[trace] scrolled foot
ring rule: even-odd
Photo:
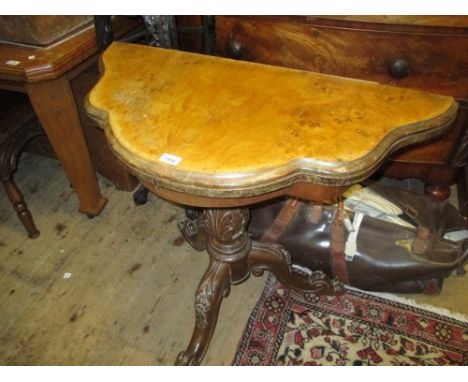
[[[309,282],[312,288],[315,292],[314,293],[318,295],[322,294],[335,295],[339,295],[345,293],[345,288],[343,284],[340,280],[336,278],[330,279],[328,275],[321,271],[313,271],[309,276]]]
[[[197,290],[195,300],[195,313],[196,319],[195,326],[191,340],[186,350],[181,352],[178,356],[175,362],[176,365],[199,365],[203,359],[212,337],[216,324],[222,298],[229,294],[230,284],[230,273],[228,264],[215,261],[211,261],[209,266]]]
[[[176,360],[174,364],[176,366],[190,366],[195,365],[198,363],[194,363],[194,354],[189,354],[185,351],[183,351],[179,353]]]

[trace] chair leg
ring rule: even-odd
[[[23,199],[23,196],[18,188],[14,182],[11,176],[8,177],[1,180],[3,184],[7,195],[13,206],[16,212],[19,219],[27,231],[29,238],[33,239],[38,237],[40,234],[36,227],[31,214],[27,207],[27,206]]]
[[[36,119],[32,119],[20,126],[15,126],[8,131],[8,136],[0,144],[0,177],[8,197],[12,204],[17,214],[19,219],[27,231],[29,238],[37,238],[40,234],[35,225],[32,216],[23,199],[23,196],[13,180],[13,173],[15,172],[20,153],[28,141],[44,133]]]

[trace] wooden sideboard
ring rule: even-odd
[[[392,159],[381,170],[385,175],[398,178],[418,177],[426,183],[426,192],[443,199],[450,195],[449,186],[456,182],[467,161],[468,149],[468,16],[324,16],[320,17],[298,16],[216,16],[216,53],[221,56],[330,74],[379,82],[385,84],[425,90],[455,97],[460,105],[459,114],[451,130],[429,143],[414,145],[392,155]]]

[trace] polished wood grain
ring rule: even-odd
[[[457,28],[452,34],[444,33],[445,28],[437,28],[438,33],[419,30],[400,32],[401,23],[393,27],[393,31],[381,30],[376,31],[375,25],[352,23],[338,26],[346,22],[341,20],[319,19],[306,17],[291,19],[287,17],[225,17],[217,17],[217,53],[223,56],[230,56],[229,44],[233,42],[240,44],[240,53],[238,59],[313,71],[329,74],[375,81],[387,84],[437,92],[461,99],[468,99],[468,77],[466,73],[468,66],[468,32],[466,28]],[[389,66],[397,59],[405,59],[409,66],[409,73],[402,78],[393,78],[389,73]],[[331,26],[323,23],[335,21]]]
[[[296,183],[278,190],[263,193],[252,196],[238,196],[239,192],[235,190],[230,190],[223,195],[215,196],[207,196],[190,194],[180,191],[174,191],[166,188],[153,178],[146,176],[140,172],[134,171],[140,181],[146,188],[162,198],[182,205],[206,208],[223,208],[245,206],[251,205],[276,198],[287,196],[305,200],[332,203],[336,203],[341,195],[347,190],[348,186],[337,186],[323,185],[308,183]],[[242,194],[246,195],[246,190],[242,190]],[[257,187],[257,192],[262,188]]]
[[[426,189],[433,189],[432,184],[444,188],[444,193],[436,192],[434,196],[449,195],[448,185],[456,183],[457,168],[464,167],[467,157],[461,143],[468,139],[468,120],[466,112],[468,103],[468,16],[216,16],[217,54],[238,59],[308,70],[330,74],[375,81],[386,84],[430,91],[455,97],[460,103],[460,112],[453,127],[438,138],[421,144],[408,146],[393,154],[392,175],[401,178],[407,176],[418,177],[429,185]],[[445,165],[445,173],[453,174],[451,179],[438,184],[439,167]],[[428,169],[421,170],[421,164],[427,165]]]
[[[91,216],[97,216],[108,202],[101,194],[88,151],[84,135],[80,122],[75,102],[69,83],[65,77],[60,77],[59,79],[26,85],[27,92],[36,113],[43,126],[47,126],[46,133],[69,179],[79,198],[80,205],[78,210]]]
[[[0,18],[0,40],[17,43],[32,45],[47,46],[59,40],[68,34],[71,34],[93,23],[93,16],[87,15],[7,15],[9,16],[2,15]]]
[[[397,33],[445,34],[451,35],[464,33],[463,29],[467,27],[468,23],[468,16],[456,15],[443,16],[437,15],[358,15],[338,16],[331,15],[327,16],[285,16],[295,23],[300,20],[320,25],[341,28],[372,30],[378,32],[387,31]],[[283,18],[283,16],[275,16],[279,18]]]
[[[459,105],[458,113],[456,118],[452,124],[451,128],[444,133],[428,142],[424,142],[406,147],[394,153],[391,157],[393,161],[401,163],[415,163],[437,165],[444,165],[449,164],[453,167],[458,167],[466,162],[466,149],[462,148],[462,143],[468,140],[468,131],[467,127],[468,115],[468,102],[458,101]]]
[[[90,25],[84,29],[77,32],[52,45],[45,47],[41,47],[22,45],[2,42],[0,46],[0,79],[31,83],[58,78],[98,52],[98,48],[94,26]],[[115,36],[120,36],[132,30],[141,23],[140,19],[117,18],[113,26]],[[7,64],[13,62],[20,62],[15,65]]]
[[[433,134],[452,121],[456,114],[456,105],[452,98],[360,81],[283,68],[115,42],[103,55],[104,76],[90,94],[88,110],[105,128],[112,146],[128,165],[147,174],[171,183],[169,187],[177,192],[191,185],[192,193],[203,196],[220,196],[215,190],[250,190],[231,195],[239,197],[267,192],[314,177],[316,183],[343,185],[350,184],[368,176],[390,151],[399,146],[423,139],[418,133]],[[163,163],[158,159],[166,153],[180,157],[181,161],[176,167]]]

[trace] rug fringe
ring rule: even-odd
[[[347,289],[368,294],[386,299],[392,301],[412,306],[413,307],[433,313],[448,317],[464,322],[468,323],[468,316],[462,313],[456,312],[451,311],[445,308],[437,307],[429,304],[416,302],[415,300],[410,298],[404,297],[389,293],[383,292],[375,292],[367,291],[352,287],[347,285],[346,288]]]
[[[445,308],[437,307],[429,304],[421,303],[416,302],[414,299],[408,298],[385,292],[375,292],[363,290],[347,285],[345,287],[346,289],[369,294],[374,296],[383,298],[392,301],[408,305],[419,309],[424,310],[437,314],[455,319],[464,322],[468,323],[468,315],[458,312],[454,312],[449,310]],[[293,264],[293,268],[300,272],[303,272],[307,274],[311,273],[310,269],[301,266],[297,264]]]

